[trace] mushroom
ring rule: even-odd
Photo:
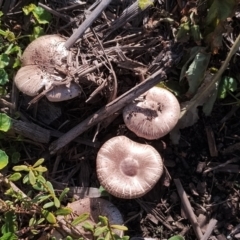
[[[67,207],[71,208],[73,214],[69,215],[66,217],[58,216],[58,221],[62,223],[61,226],[72,226],[66,223],[71,222],[82,214],[87,213],[91,214],[88,219],[74,227],[77,229],[64,229],[60,227],[53,231],[52,236],[58,236],[57,240],[61,238],[58,237],[66,237],[68,233],[76,237],[80,237],[83,235],[86,237],[91,237],[91,235],[86,232],[82,226],[86,221],[92,223],[90,224],[96,225],[99,221],[99,216],[105,216],[108,218],[110,225],[123,225],[123,219],[121,214],[119,210],[110,202],[104,199],[100,198],[85,198],[68,204]],[[123,231],[115,231],[116,234],[121,235]],[[74,216],[74,219],[71,217]]]
[[[157,139],[164,136],[170,132],[174,127],[177,123],[180,115],[180,106],[178,101],[174,95],[169,91],[163,88],[158,87],[154,87],[142,95],[142,99],[128,105],[123,109],[123,118],[126,126],[138,136],[150,140]]]
[[[160,154],[152,146],[135,142],[124,136],[119,136],[112,138],[103,144],[98,153],[96,163],[97,174],[100,184],[111,194],[117,197],[122,198],[129,199],[141,197],[153,188],[162,175],[163,169],[163,163]]]
[[[49,101],[56,102],[68,100],[78,96],[81,92],[80,86],[76,82],[71,82],[67,84],[61,83],[67,76],[68,65],[67,64],[67,58],[69,51],[64,47],[65,39],[57,35],[47,35],[38,38],[29,44],[25,50],[22,56],[22,66],[17,73],[15,77],[14,81],[18,89],[24,93],[30,96],[36,96],[44,90],[50,90],[45,94]]]
[[[48,65],[54,66],[52,65],[57,65],[60,67],[64,65],[66,65],[66,61],[69,51],[64,47],[65,39],[61,37],[58,35],[46,35],[38,38],[33,41],[28,45],[23,54],[21,59],[22,63],[22,66],[32,65],[36,65],[45,67],[46,68],[50,66]]]

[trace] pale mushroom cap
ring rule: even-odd
[[[117,136],[105,142],[98,152],[96,164],[98,178],[101,185],[111,194],[117,197],[122,198],[129,199],[141,197],[153,188],[162,175],[163,167],[162,159],[159,153],[152,146],[144,144],[137,143],[124,136]]]
[[[46,35],[38,38],[30,43],[25,50],[22,56],[22,66],[30,65],[34,65],[43,66],[47,68],[50,65],[54,66],[55,65],[61,66],[65,63],[68,55],[68,50],[64,47],[65,39],[57,35]]]
[[[143,99],[138,102],[130,104],[123,109],[123,118],[126,126],[138,136],[149,140],[156,139],[164,136],[170,132],[174,127],[177,123],[180,115],[180,106],[178,101],[174,95],[169,91],[165,89],[157,87],[152,87],[148,92],[143,95]]]
[[[39,94],[41,90],[50,89],[53,83],[53,89],[46,93],[46,96],[49,101],[56,102],[65,101],[79,96],[81,92],[81,88],[76,83],[72,82],[67,85],[54,85],[54,82],[59,82],[64,80],[65,76],[61,76],[58,70],[59,68],[66,71],[67,69],[67,58],[69,51],[64,47],[65,39],[57,35],[46,35],[36,39],[28,45],[23,54],[22,59],[22,68],[18,71],[14,80],[18,89],[25,94],[31,96],[35,96]]]
[[[77,83],[71,82],[69,86],[63,85],[56,86],[50,91],[46,94],[47,99],[52,102],[57,102],[69,100],[76,97],[80,95],[81,91],[81,90]]]
[[[14,79],[14,81],[18,89],[25,94],[29,95],[30,96],[35,96],[39,94],[39,93],[49,81],[49,77],[45,74],[35,65],[28,65],[30,66],[25,66],[19,69]]]

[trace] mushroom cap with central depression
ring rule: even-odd
[[[122,198],[129,199],[141,197],[151,190],[160,178],[163,171],[163,164],[161,156],[156,149],[149,145],[137,143],[124,136],[117,136],[104,143],[97,155],[97,174],[100,184],[111,194],[117,197]]]

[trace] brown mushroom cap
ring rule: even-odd
[[[156,139],[164,136],[170,132],[174,127],[177,123],[180,115],[180,106],[178,101],[174,95],[169,91],[165,89],[157,87],[153,87],[147,92],[143,96],[143,101],[136,102],[131,104],[127,106],[123,109],[123,118],[126,126],[138,136],[149,140]]]
[[[22,56],[22,66],[33,65],[38,65],[45,66],[46,68],[50,65],[54,66],[55,65],[61,66],[64,64],[66,64],[66,60],[68,55],[68,50],[64,47],[65,39],[57,35],[46,35],[38,38],[30,43],[25,50]]]
[[[162,159],[159,153],[152,146],[144,144],[137,143],[124,136],[117,136],[105,142],[98,152],[96,161],[97,175],[101,185],[111,194],[117,197],[128,199],[137,198],[142,196],[152,189],[162,175],[163,167]]]
[[[85,221],[89,222],[93,224],[93,225],[98,223],[99,221],[99,216],[106,216],[108,219],[110,224],[112,225],[116,224],[117,225],[122,225],[123,223],[123,219],[121,214],[114,204],[104,199],[100,198],[85,198],[68,204],[67,207],[71,208],[73,212],[72,211],[73,214],[67,216],[67,218],[61,217],[63,216],[58,216],[58,221],[64,222],[66,226],[68,226],[67,222],[70,222],[82,214],[86,213],[90,213],[90,218],[74,227],[78,229],[79,233],[83,233],[86,237],[91,237],[91,235],[87,234],[82,226]],[[66,237],[67,234],[60,228],[59,228],[53,232],[52,235],[56,237]],[[123,232],[119,230],[115,232],[119,235],[123,234],[121,233]],[[73,235],[76,235],[76,231],[73,231]],[[74,219],[70,219],[72,215],[73,217],[74,215]],[[81,235],[77,236],[75,237],[81,237]]]

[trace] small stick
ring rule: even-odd
[[[185,192],[181,183],[179,179],[174,179],[174,182],[177,188],[178,193],[181,199],[181,201],[183,205],[184,209],[187,214],[187,216],[191,223],[193,228],[198,240],[202,239],[203,235],[200,228],[195,215],[193,211],[190,203],[187,197],[186,192]]]
[[[208,145],[211,157],[217,157],[218,155],[218,151],[217,149],[215,140],[213,131],[211,127],[210,126],[206,126],[205,129],[207,135]]]
[[[202,173],[205,174],[211,171],[213,171],[226,166],[231,163],[233,163],[239,161],[240,158],[239,157],[235,157],[231,159],[225,162],[226,163],[218,164],[217,166],[213,167],[211,167],[207,169]]]
[[[53,154],[76,138],[78,136],[88,129],[121,109],[130,102],[142,94],[147,91],[158,83],[162,81],[166,78],[165,69],[160,69],[144,81],[120,96],[113,101],[109,103],[90,116],[82,122],[77,125],[54,142],[50,146],[50,153]]]
[[[89,28],[91,25],[104,10],[111,2],[113,0],[102,0],[101,2],[91,13],[79,27],[71,36],[65,43],[65,47],[68,49],[83,35],[87,28]]]
[[[205,234],[202,236],[201,240],[208,240],[208,239],[210,236],[213,230],[217,223],[217,220],[215,219],[211,219],[207,227]]]

